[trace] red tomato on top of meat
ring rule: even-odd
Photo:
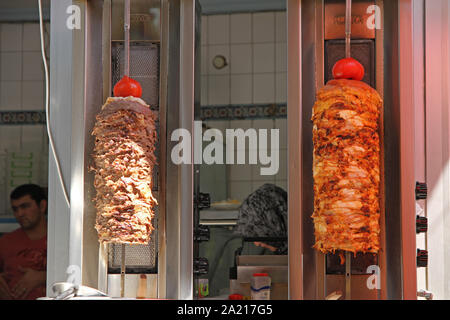
[[[113,92],[115,97],[126,97],[131,96],[139,98],[142,96],[142,88],[140,84],[135,80],[127,76],[124,76],[114,87]]]
[[[332,72],[334,79],[349,79],[361,81],[364,77],[365,71],[363,65],[356,60],[352,58],[346,58],[338,61],[334,66]]]

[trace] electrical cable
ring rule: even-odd
[[[41,0],[38,0],[39,10],[40,39],[41,41],[41,50],[44,67],[45,81],[45,102],[46,118],[46,122],[47,132],[49,140],[52,153],[54,157],[57,169],[58,176],[62,187],[64,196],[67,204],[70,209],[70,202],[64,180],[61,170],[60,163],[58,156],[56,152],[50,126],[49,113],[49,75],[47,61],[45,52],[44,33],[43,21],[42,6]]]

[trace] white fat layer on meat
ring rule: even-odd
[[[146,107],[149,108],[149,104],[148,106],[142,99],[130,96],[128,97],[108,97],[108,98],[105,103],[102,107],[102,110],[108,107],[129,107],[133,105]]]
[[[357,112],[350,110],[342,110],[338,112],[339,116],[339,117],[344,118],[342,119],[347,120],[357,115]]]
[[[345,201],[337,200],[339,201],[334,201],[331,206],[331,208],[336,209],[342,209],[346,208],[351,209],[357,209],[355,210],[361,209],[362,205],[363,204],[359,201]]]
[[[353,145],[348,147],[347,147],[343,150],[348,154],[355,156],[366,153],[367,151],[364,147],[355,145]]]

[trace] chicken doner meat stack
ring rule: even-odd
[[[156,163],[156,159],[154,154],[157,138],[154,115],[147,104],[140,98],[131,95],[117,96],[115,87],[115,97],[109,97],[96,118],[96,122],[92,133],[95,137],[94,160],[94,168],[95,176],[94,183],[97,194],[94,200],[97,213],[95,227],[98,233],[99,241],[110,243],[147,244],[153,229],[152,220],[157,202],[152,193],[152,171]]]
[[[312,115],[314,152],[313,158],[314,198],[314,210],[313,217],[316,241],[314,247],[324,253],[334,253],[339,250],[357,253],[377,253],[380,248],[380,223],[380,152],[379,119],[382,106],[382,100],[377,91],[363,82],[349,79],[336,79],[330,81],[318,92]]]

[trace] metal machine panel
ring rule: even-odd
[[[410,116],[401,116],[401,110],[409,110],[407,96],[411,75],[406,72],[401,74],[398,72],[400,64],[406,66],[407,61],[401,62],[401,52],[407,52],[411,47],[411,1],[384,1],[378,0],[374,3],[381,9],[382,19],[382,28],[375,30],[374,40],[353,40],[352,44],[362,44],[367,50],[364,59],[369,76],[365,81],[377,89],[384,100],[384,116],[380,120],[384,129],[382,150],[384,162],[380,168],[385,179],[382,194],[386,195],[381,204],[382,216],[380,223],[382,227],[381,238],[382,249],[376,261],[358,261],[358,256],[353,262],[357,263],[353,269],[355,278],[353,284],[357,282],[361,288],[353,293],[360,297],[382,299],[398,299],[415,296],[414,283],[412,278],[417,274],[412,262],[416,254],[409,249],[414,240],[410,235],[413,230],[409,212],[404,209],[413,203],[413,192],[407,193],[414,186],[408,182],[413,176],[411,172],[414,157],[413,150],[409,147],[411,135],[405,134],[412,125]],[[345,1],[310,0],[301,2],[299,6],[294,5],[295,1],[288,1],[288,17],[299,20],[299,26],[293,21],[289,22],[289,27],[301,30],[301,43],[290,37],[288,45],[301,48],[301,66],[297,66],[294,55],[289,61],[288,74],[289,79],[296,80],[298,70],[291,71],[294,66],[301,71],[301,96],[292,90],[288,91],[288,100],[291,106],[298,106],[300,110],[290,112],[291,114],[300,113],[289,121],[290,141],[300,142],[300,154],[289,155],[290,169],[289,176],[300,176],[301,185],[289,201],[295,197],[301,200],[301,204],[290,202],[290,206],[300,207],[300,210],[289,210],[289,222],[296,222],[296,226],[290,228],[289,243],[297,244],[301,242],[301,265],[290,263],[290,293],[301,299],[324,299],[329,292],[342,282],[349,270],[342,269],[337,261],[316,252],[312,248],[314,241],[314,231],[311,215],[313,211],[312,140],[311,108],[314,104],[317,90],[330,78],[329,71],[333,61],[339,59],[338,40],[326,40],[325,6],[328,2],[345,6]],[[366,266],[373,263],[380,265],[381,290],[369,291],[363,281]],[[293,182],[289,182],[290,188],[298,182]],[[405,151],[400,157],[400,148]],[[297,151],[294,146],[290,151]],[[407,278],[411,280],[405,284]],[[404,172],[403,178],[399,175]]]
[[[96,116],[107,97],[112,95],[112,87],[120,78],[122,71],[123,40],[117,34],[117,26],[124,23],[112,23],[123,5],[123,1],[102,0],[52,1],[52,23],[51,42],[52,58],[51,108],[57,110],[64,106],[59,115],[50,118],[56,136],[70,139],[59,151],[69,148],[62,158],[63,172],[69,177],[71,202],[70,215],[65,208],[64,198],[58,188],[59,180],[52,173],[52,160],[50,160],[49,197],[49,287],[55,282],[67,280],[69,266],[75,267],[80,284],[90,286],[115,295],[118,262],[122,260],[119,250],[112,245],[100,244],[94,227],[95,221],[93,174],[89,172],[93,142],[91,135]],[[131,13],[131,76],[141,82],[144,94],[143,98],[159,116],[159,144],[156,151],[159,162],[154,179],[154,191],[159,203],[154,223],[157,229],[149,246],[126,248],[126,271],[146,274],[153,289],[148,291],[151,297],[186,299],[192,298],[193,289],[192,268],[193,164],[177,165],[171,162],[170,152],[174,143],[170,140],[172,131],[184,127],[192,132],[194,119],[194,105],[199,106],[198,58],[200,22],[198,1],[141,0],[132,2]],[[79,6],[81,15],[81,29],[65,30],[66,9],[73,4]],[[150,8],[146,14],[138,13],[141,7]],[[135,286],[134,280],[129,280],[129,286]],[[127,279],[134,279],[132,275],[127,275]]]

